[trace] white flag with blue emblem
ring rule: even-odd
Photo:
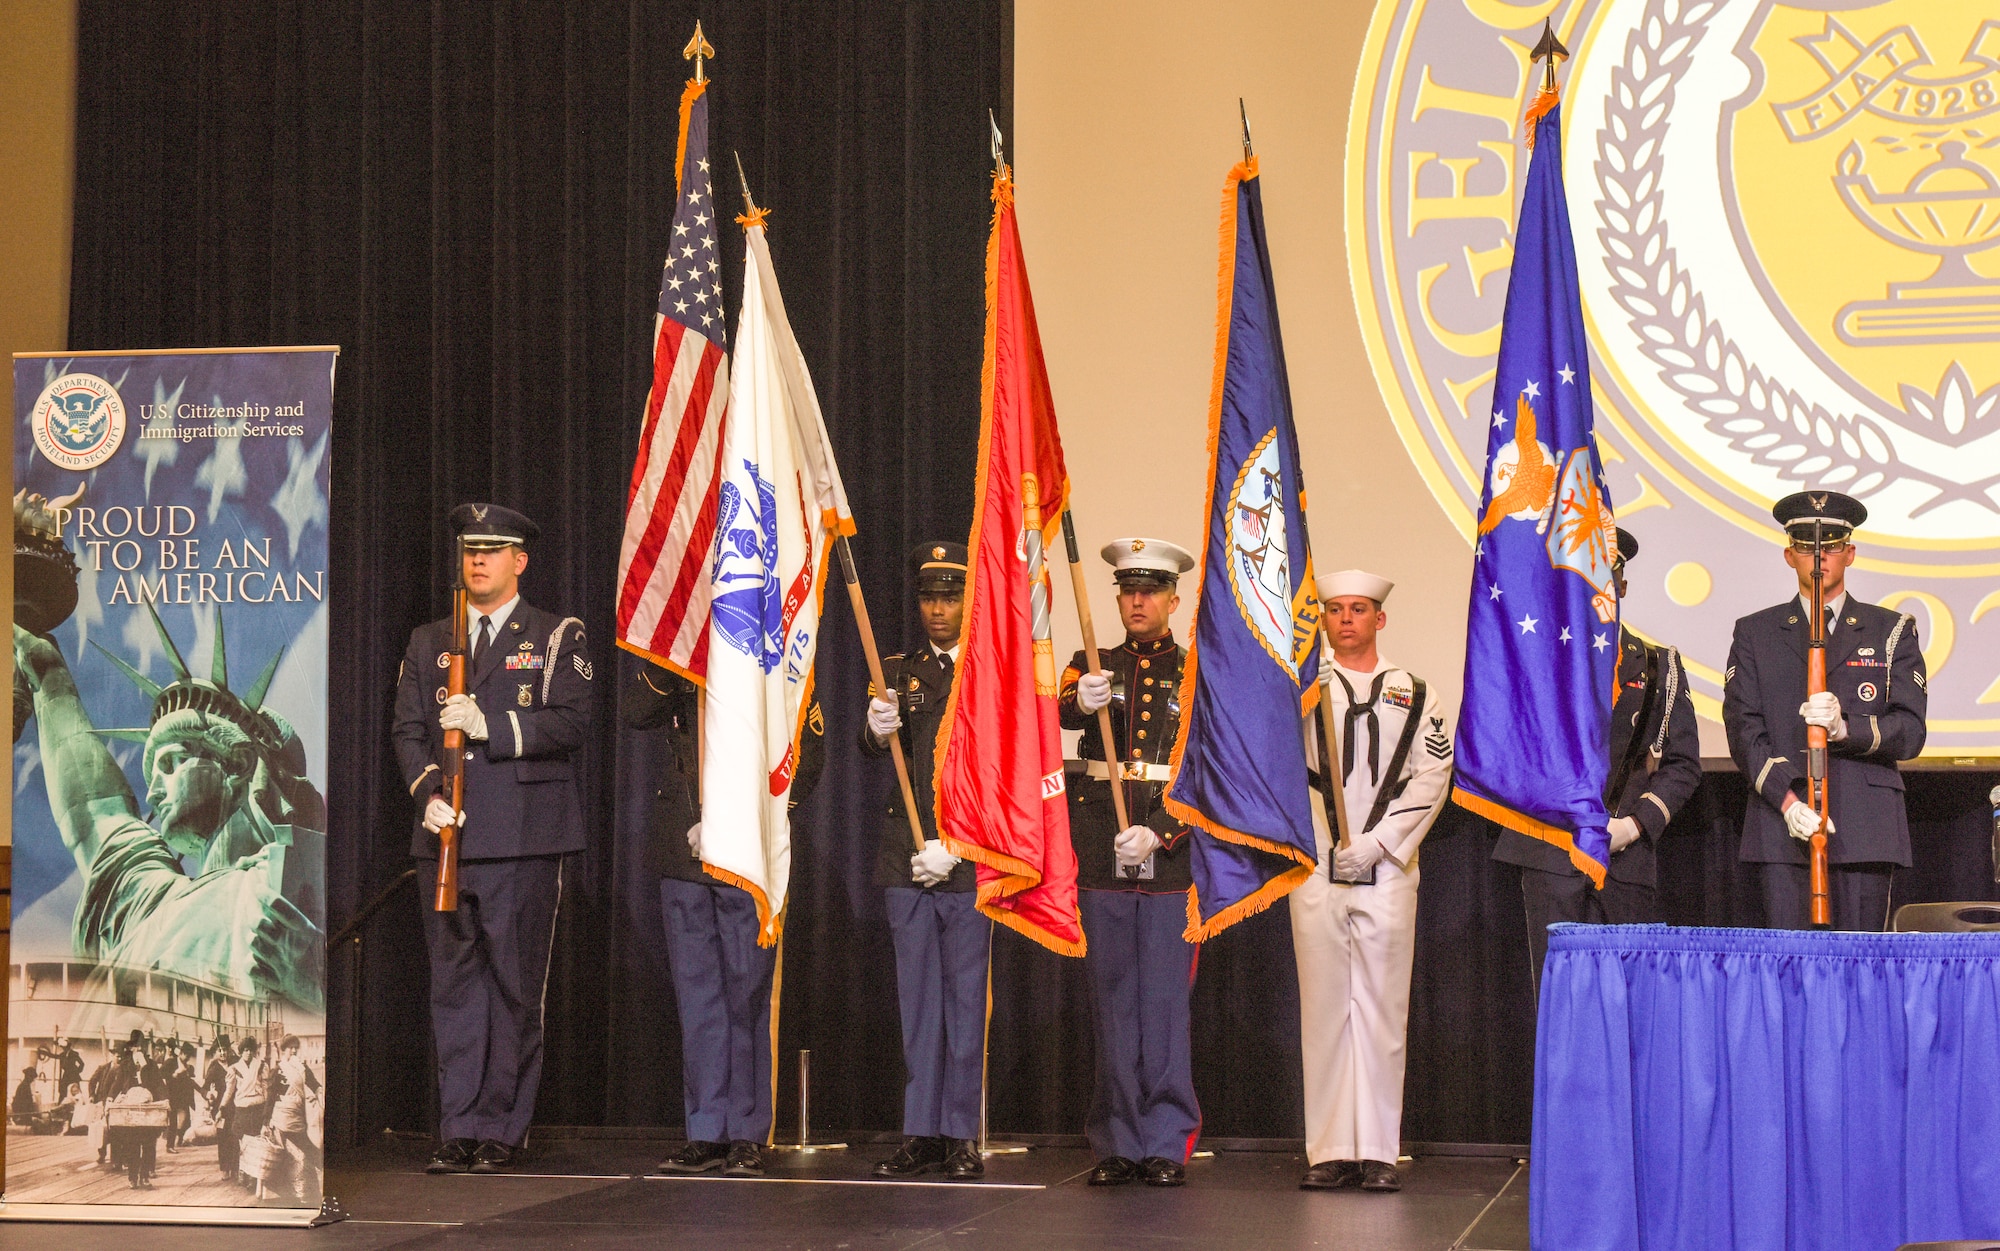
[[[761,210],[747,215],[744,292],[730,382],[715,543],[709,569],[712,593],[702,770],[702,858],[707,874],[748,891],[757,902],[762,946],[775,943],[787,898],[790,860],[789,801],[812,691],[824,582],[832,542],[854,527],[812,382],[788,323],[766,243]]]

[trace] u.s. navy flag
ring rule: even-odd
[[[1197,942],[1266,907],[1311,874],[1316,858],[1308,770],[1299,717],[1316,706],[1321,612],[1313,582],[1295,428],[1262,213],[1257,159],[1253,156],[1231,169],[1223,192],[1219,306],[1208,437],[1212,455],[1200,591],[1180,696],[1183,714],[1166,808],[1195,827],[1187,938]]]
[[[827,558],[836,537],[855,528],[806,364],[789,327],[767,246],[761,210],[738,219],[746,228],[745,279],[722,460],[715,549],[708,572],[712,594],[702,771],[702,860],[707,874],[747,890],[757,902],[762,946],[775,943],[787,896],[790,856],[788,807],[804,715],[809,709]]]
[[[1076,861],[1070,837],[1053,647],[1048,553],[1067,502],[1069,486],[1015,218],[1011,177],[1004,166],[994,175],[994,212],[986,262],[987,310],[982,388],[982,431],[974,501],[961,661],[936,741],[936,823],[950,852],[978,863],[977,908],[1059,954],[1081,956],[1086,946],[1078,906]]]
[[[719,486],[718,455],[730,385],[717,239],[720,234],[709,167],[706,80],[689,80],[681,99],[676,198],[655,326],[652,381],[631,482],[618,570],[617,644],[701,683],[708,667],[709,585],[706,566],[713,539]]]
[[[1617,550],[1615,526],[1594,436],[1586,340],[1570,224],[1561,173],[1560,113],[1554,88],[1544,91],[1529,113],[1531,156],[1502,328],[1471,593],[1463,699],[1458,723],[1455,801],[1501,824],[1564,849],[1577,867],[1601,887],[1609,853],[1603,792],[1608,766],[1606,744],[1620,634],[1611,564]]]

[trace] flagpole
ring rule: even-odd
[[[1065,507],[1062,516],[1062,528],[1072,575],[1073,595],[1077,611],[1084,652],[1092,672],[1102,672],[1081,560],[1075,534],[1071,509]],[[1098,726],[1104,751],[1116,825],[1121,832],[1129,826],[1128,812],[1119,771],[1121,762],[1116,759],[1116,742],[1107,704],[1097,711]],[[1002,137],[995,118],[989,109],[991,149],[996,174],[1004,169]]]

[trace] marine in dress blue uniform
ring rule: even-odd
[[[1916,757],[1925,743],[1928,675],[1912,617],[1853,598],[1843,581],[1856,553],[1850,534],[1867,519],[1863,504],[1838,492],[1800,492],[1779,501],[1772,513],[1789,534],[1785,560],[1796,576],[1799,595],[1738,620],[1725,673],[1723,717],[1732,757],[1750,789],[1738,858],[1759,866],[1768,927],[1806,929],[1811,914],[1807,843],[1818,821],[1805,801],[1807,725],[1828,728],[1829,884],[1834,929],[1880,932],[1886,927],[1894,868],[1911,864],[1903,781],[1897,762]],[[1822,557],[1827,691],[1808,700],[1806,683],[1815,527]]]
[[[585,847],[584,821],[572,760],[591,723],[594,672],[582,622],[532,606],[519,597],[518,583],[538,528],[527,517],[494,504],[466,504],[452,511],[451,522],[462,542],[470,618],[466,694],[447,701],[445,667],[454,629],[448,618],[415,629],[399,671],[393,738],[406,787],[422,811],[410,845],[419,866],[420,902],[429,958],[442,1144],[429,1166],[431,1172],[501,1171],[512,1164],[532,1121],[543,1060],[543,1008],[554,928],[562,890],[563,857]],[[435,912],[438,836],[452,814],[441,789],[444,728],[460,728],[467,734],[458,910]]]
[[[1563,851],[1546,842],[1502,828],[1492,858],[1520,866],[1534,984],[1538,985],[1547,947],[1547,927],[1553,923],[1640,924],[1658,921],[1656,847],[1669,822],[1698,788],[1702,773],[1697,725],[1684,667],[1676,648],[1651,645],[1621,625],[1617,701],[1611,717],[1605,802],[1611,815],[1611,858],[1603,889],[1596,889]],[[1639,553],[1637,539],[1620,527],[1614,573],[1618,596],[1624,599],[1626,565]]]
[[[620,718],[631,728],[653,731],[662,751],[655,757],[644,864],[659,880],[663,932],[682,1036],[685,1143],[657,1166],[664,1173],[700,1173],[720,1169],[731,1176],[758,1176],[766,1167],[763,1149],[771,1142],[776,1072],[771,1033],[778,948],[758,946],[757,907],[748,892],[707,875],[700,859],[698,688],[682,675],[652,662],[642,662],[623,691]],[[816,783],[824,762],[823,717],[818,702],[809,705],[790,802],[795,809]]]
[[[978,1146],[984,1072],[987,992],[993,923],[976,909],[976,867],[949,854],[939,840],[935,824],[934,745],[959,658],[968,554],[962,544],[935,542],[920,545],[911,555],[912,574],[926,641],[911,652],[883,658],[884,693],[871,688],[867,723],[860,733],[863,752],[876,758],[889,754],[889,736],[900,736],[925,841],[920,851],[915,847],[900,787],[896,786],[880,823],[876,883],[883,888],[894,943],[906,1079],[902,1147],[873,1168],[879,1177],[907,1177],[938,1170],[951,1180],[975,1180],[985,1173]]]
[[[1189,1004],[1198,948],[1183,937],[1192,882],[1188,828],[1162,806],[1180,717],[1179,692],[1185,653],[1168,628],[1179,576],[1195,563],[1183,548],[1157,540],[1131,537],[1106,545],[1101,556],[1114,567],[1126,639],[1117,649],[1101,649],[1095,667],[1078,651],[1059,685],[1061,727],[1082,732],[1078,747],[1084,771],[1067,779],[1069,818],[1076,857],[1096,1045],[1095,1089],[1086,1129],[1099,1161],[1089,1179],[1091,1185],[1118,1185],[1141,1179],[1155,1186],[1179,1186],[1200,1131],[1200,1113],[1192,1082]],[[1128,828],[1118,829],[1110,792],[1114,773],[1126,799]],[[1095,711],[1109,706],[1114,742],[1104,744]]]

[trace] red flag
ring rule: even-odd
[[[993,178],[995,211],[987,252],[981,448],[976,479],[961,659],[937,742],[936,796],[938,827],[951,853],[978,862],[978,909],[1060,954],[1081,956],[1086,948],[1078,908],[1075,855],[1069,838],[1056,672],[1050,629],[1051,589],[1047,563],[1070,492],[1014,213],[1011,174],[1003,165]]]

